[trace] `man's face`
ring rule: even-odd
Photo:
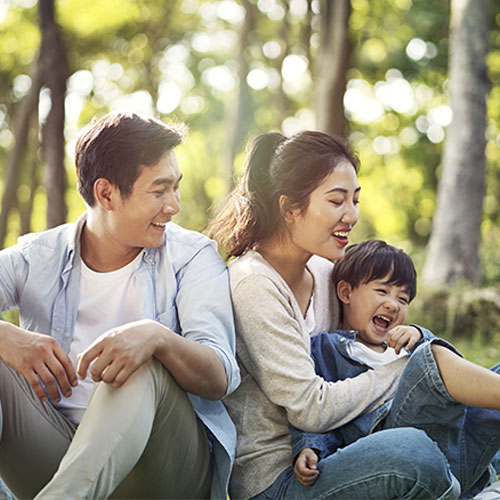
[[[123,246],[126,253],[133,249],[150,248],[159,248],[164,242],[165,225],[180,211],[179,183],[182,176],[174,152],[169,149],[154,166],[141,166],[141,171],[133,186],[132,193],[125,199],[120,197],[113,209],[112,228],[113,236],[117,243]]]
[[[405,319],[410,298],[407,288],[387,283],[391,276],[387,276],[381,279],[363,283],[355,288],[345,282],[340,282],[338,288],[339,298],[343,303],[344,319],[342,328],[348,330],[356,330],[358,334],[357,339],[369,347],[380,346],[385,340],[389,330],[403,323]],[[339,287],[347,287],[342,292]]]

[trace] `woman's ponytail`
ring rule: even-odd
[[[245,160],[244,173],[237,187],[228,197],[209,226],[209,236],[215,239],[225,248],[229,257],[240,255],[260,241],[260,236],[267,233],[267,228],[274,219],[273,210],[279,210],[278,203],[274,203],[273,196],[274,192],[271,171],[273,159],[279,146],[286,139],[281,133],[267,133],[257,137],[253,142]]]

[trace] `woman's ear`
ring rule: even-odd
[[[296,210],[292,209],[289,198],[285,195],[281,195],[279,199],[279,204],[280,212],[283,218],[287,224],[292,224],[295,222]]]
[[[93,187],[93,191],[95,199],[98,205],[107,210],[112,210],[113,206],[113,201],[116,194],[117,187],[112,184],[108,179],[104,178],[98,178],[95,182]]]
[[[351,295],[352,291],[352,287],[351,284],[343,280],[340,280],[337,284],[337,295],[340,301],[345,304],[349,304],[350,302]]]

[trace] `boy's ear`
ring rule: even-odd
[[[350,302],[351,295],[352,291],[352,287],[351,284],[343,280],[340,280],[337,284],[337,295],[340,301],[345,304],[349,304]]]
[[[106,178],[98,178],[95,182],[93,188],[94,194],[97,204],[106,210],[112,210],[113,206],[113,200],[117,193],[114,192],[118,189]]]

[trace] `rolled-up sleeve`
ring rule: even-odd
[[[227,267],[211,243],[201,248],[179,272],[178,277],[178,290],[176,298],[176,305],[182,336],[213,348],[219,357],[225,369],[227,378],[227,390],[225,396],[234,391],[240,382],[240,373],[235,357],[235,337],[233,312],[229,287],[229,280]]]
[[[0,251],[0,310],[5,311],[19,305],[19,297],[21,292],[21,288],[26,281],[27,269],[27,264],[22,254],[18,245]]]

